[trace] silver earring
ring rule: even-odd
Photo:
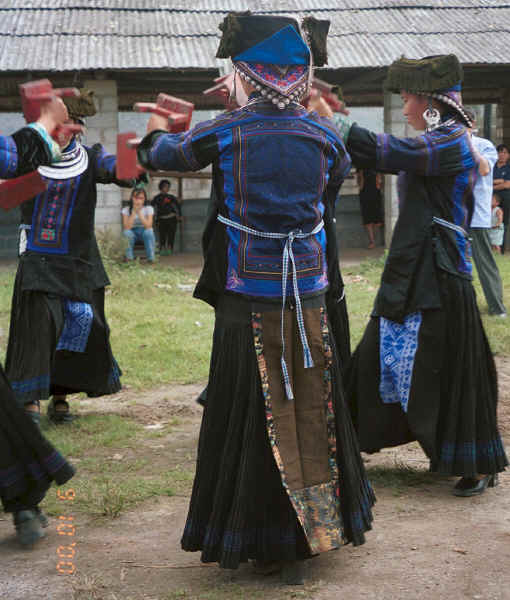
[[[428,101],[428,108],[424,111],[423,115],[426,125],[426,131],[430,131],[436,128],[440,124],[441,116],[438,110],[433,107],[431,98],[429,96]]]
[[[430,105],[429,106],[422,115],[425,121],[427,130],[431,130],[436,128],[440,123],[441,116],[438,110]]]

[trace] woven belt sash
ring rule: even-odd
[[[231,220],[219,214],[217,219],[222,223],[235,229],[254,236],[264,238],[285,240],[285,243],[282,254],[282,298],[281,321],[281,336],[282,346],[281,365],[285,387],[286,395],[289,400],[294,399],[287,366],[285,359],[284,318],[284,313],[287,295],[287,284],[289,264],[289,259],[292,267],[292,279],[296,309],[296,316],[300,338],[302,344],[304,356],[304,368],[312,368],[314,365],[306,334],[298,284],[296,265],[292,247],[294,240],[307,238],[317,234],[323,229],[324,225],[323,219],[311,232],[303,232],[300,230],[295,230],[288,233],[283,233],[263,232],[246,226]]]

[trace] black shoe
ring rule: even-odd
[[[26,547],[32,546],[37,541],[46,535],[42,528],[40,520],[37,514],[34,510],[22,510],[14,513],[14,522],[18,539],[21,544]]]
[[[285,561],[282,563],[281,578],[282,583],[289,585],[304,585],[303,566],[303,561],[294,560],[296,561]]]
[[[68,402],[64,400],[55,401],[53,396],[48,405],[47,412],[48,419],[55,424],[68,424],[72,422],[76,417],[70,413],[69,408],[70,408]],[[58,405],[65,406],[67,410],[57,410],[56,407]]]
[[[453,495],[461,497],[469,497],[482,494],[486,489],[488,487],[495,487],[499,482],[498,474],[494,474],[492,475],[487,475],[480,479],[463,477],[458,481],[453,490]]]
[[[40,401],[38,400],[34,400],[28,403],[29,404],[34,404],[38,407],[36,411],[30,410],[25,409],[25,413],[32,421],[37,427],[40,427],[41,416],[40,411]]]

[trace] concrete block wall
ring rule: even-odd
[[[117,84],[114,80],[94,80],[86,80],[83,85],[89,89],[93,89],[97,110],[97,114],[86,119],[87,130],[84,141],[88,146],[100,142],[108,152],[116,153],[116,140],[119,130]],[[113,185],[104,185],[98,184],[97,189],[96,228],[102,230],[107,229],[116,236],[121,234],[121,224],[120,213],[122,202],[122,194],[121,189]]]

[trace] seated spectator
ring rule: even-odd
[[[147,195],[145,190],[141,188],[133,188],[128,206],[123,208],[121,212],[123,223],[124,235],[128,240],[128,246],[126,250],[126,261],[134,260],[134,246],[137,240],[144,243],[146,255],[149,262],[154,262],[155,250],[155,238],[153,228],[153,219],[154,211],[153,207],[147,204]]]
[[[160,255],[168,255],[173,252],[174,242],[176,231],[178,221],[182,220],[180,204],[175,196],[169,193],[170,185],[170,181],[165,179],[160,181],[159,186],[160,193],[154,197],[151,203],[156,212],[156,220],[159,231],[159,239]]]

